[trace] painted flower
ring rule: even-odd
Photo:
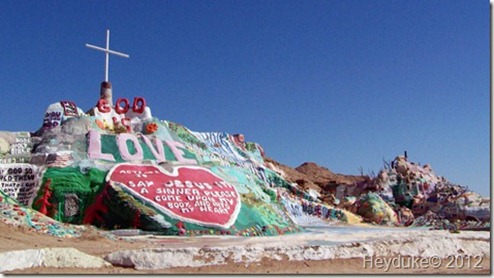
[[[153,133],[157,131],[158,127],[159,126],[155,123],[150,123],[146,125],[146,132],[149,133]]]
[[[104,130],[105,129],[105,125],[101,120],[97,119],[95,121],[98,127]]]

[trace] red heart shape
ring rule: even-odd
[[[241,207],[240,197],[234,186],[229,184],[208,169],[197,166],[178,166],[170,173],[161,167],[154,165],[147,165],[122,163],[116,165],[109,171],[106,180],[113,185],[119,186],[127,192],[138,198],[150,203],[152,206],[173,218],[200,225],[224,228],[229,228],[235,222]]]

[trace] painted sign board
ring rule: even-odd
[[[36,194],[41,178],[41,169],[34,165],[21,163],[14,163],[12,164],[0,164],[0,190],[9,196],[15,199],[20,203],[26,206],[30,206],[32,203]]]
[[[241,207],[240,196],[235,187],[216,175],[207,168],[196,166],[179,166],[174,168],[172,172],[168,172],[162,167],[155,165],[149,165],[122,163],[114,166],[107,175],[107,182],[115,186],[119,186],[127,192],[144,201],[173,218],[203,226],[229,228],[235,222]]]

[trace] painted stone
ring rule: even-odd
[[[240,196],[234,186],[229,184],[206,168],[195,166],[181,166],[174,168],[172,172],[167,172],[164,168],[154,165],[147,165],[123,163],[113,167],[108,174],[106,180],[114,186],[119,186],[127,192],[144,201],[173,218],[183,221],[199,225],[212,227],[229,228],[235,222],[241,207]]]
[[[12,164],[0,164],[0,190],[10,197],[16,200],[23,205],[30,206],[33,201],[37,191],[42,173],[41,169],[34,165],[22,163],[14,163]]]
[[[67,193],[69,194],[65,194],[64,211],[64,216],[67,217],[71,217],[75,216],[79,213],[80,209],[79,206],[80,200],[77,194],[71,193]]]
[[[45,112],[43,122],[42,129],[45,130],[54,128],[60,126],[63,121],[68,119],[72,117],[76,117],[84,114],[82,110],[76,106],[73,102],[69,101],[61,101],[56,103],[49,105]]]

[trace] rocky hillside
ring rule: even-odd
[[[279,169],[283,171],[283,176],[288,182],[296,183],[306,189],[311,188],[316,190],[319,192],[325,191],[332,184],[345,184],[349,185],[361,182],[369,179],[369,176],[358,176],[341,174],[335,173],[325,167],[320,166],[313,162],[306,162],[295,168],[290,167],[279,162],[271,158],[265,158],[266,163],[270,163]]]
[[[329,184],[344,184],[349,185],[358,183],[364,181],[369,180],[369,176],[360,176],[348,175],[333,173],[332,171],[325,167],[320,166],[315,163],[311,162],[306,162],[295,168],[299,172],[303,173],[307,176],[311,178],[312,182],[313,182],[322,188],[326,187]]]
[[[270,158],[265,159],[266,163],[289,182],[295,183],[302,189],[308,192],[312,190],[318,192],[318,198],[323,202],[355,213],[363,217],[364,221],[376,223],[393,223],[403,225],[426,226],[441,229],[451,229],[452,227],[468,229],[490,229],[490,199],[486,199],[460,185],[453,184],[443,177],[436,175],[428,163],[422,166],[413,162],[409,162],[405,156],[397,156],[391,163],[390,167],[381,169],[377,177],[347,175],[334,173],[327,168],[312,162],[306,162],[295,168],[284,165]]]

